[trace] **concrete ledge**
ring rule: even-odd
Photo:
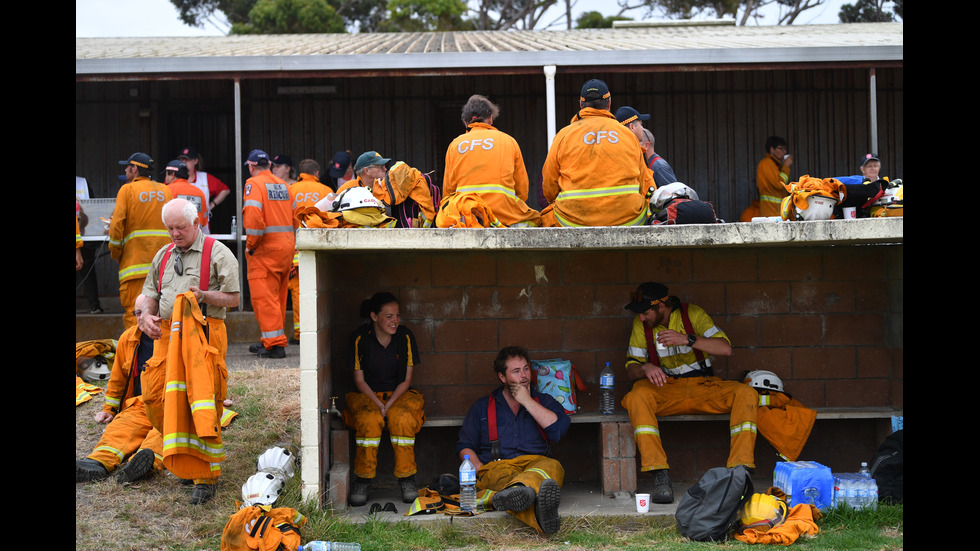
[[[628,227],[533,228],[465,229],[301,229],[297,231],[296,248],[302,250],[353,251],[382,250],[464,250],[487,249],[528,250],[668,248],[763,246],[809,246],[841,244],[901,244],[904,240],[904,218],[881,218],[875,219],[838,220],[810,222],[774,222]]]

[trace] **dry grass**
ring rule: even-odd
[[[276,442],[299,443],[299,369],[268,369],[258,367],[229,373],[229,397],[235,403],[230,407],[240,414],[223,433],[227,458],[222,467],[222,477],[216,497],[204,506],[190,506],[189,499],[192,486],[183,486],[169,472],[158,473],[128,486],[121,485],[110,479],[94,483],[76,483],[76,550],[161,550],[190,549],[219,551],[221,532],[228,518],[235,510],[235,500],[241,500],[241,486],[255,471],[255,460],[260,453]],[[92,419],[101,408],[105,399],[100,395],[76,408],[76,458],[86,457],[95,446],[105,427]]]

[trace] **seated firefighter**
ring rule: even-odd
[[[673,492],[666,457],[661,440],[657,416],[700,413],[713,414],[730,412],[730,452],[727,467],[741,465],[753,469],[758,399],[756,391],[743,383],[723,380],[713,375],[709,355],[730,356],[733,350],[729,339],[701,307],[682,303],[677,297],[669,295],[668,288],[661,283],[647,282],[640,285],[625,308],[636,314],[632,326],[627,355],[626,367],[630,378],[636,381],[621,403],[629,413],[641,462],[641,472],[652,471],[654,484],[650,500],[655,503],[673,503]]]
[[[489,502],[495,510],[506,510],[524,523],[547,535],[557,532],[561,526],[558,512],[564,469],[559,462],[548,457],[551,444],[560,440],[568,431],[570,421],[562,406],[549,395],[540,393],[531,387],[531,366],[529,353],[521,347],[505,347],[498,353],[493,365],[502,386],[476,401],[467,414],[459,434],[457,452],[461,462],[467,455],[477,469],[478,504],[485,507]]]
[[[119,482],[131,482],[143,477],[155,467],[163,469],[163,441],[160,432],[154,428],[147,417],[142,397],[140,376],[154,349],[154,341],[142,333],[136,325],[127,329],[119,338],[115,357],[106,391],[104,408],[95,414],[95,421],[107,425],[97,445],[88,457],[76,460],[76,482],[92,481],[107,478],[112,472]],[[145,298],[142,294],[136,298],[134,316],[138,318],[141,313]]]

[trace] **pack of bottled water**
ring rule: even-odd
[[[875,509],[878,501],[878,489],[875,480],[868,474],[860,473],[834,473],[834,493],[833,506],[836,507],[845,504],[855,510],[866,509]]]

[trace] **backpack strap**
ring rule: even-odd
[[[215,239],[210,236],[206,236],[204,242],[202,253],[199,288],[203,291],[208,290],[210,274],[210,259]],[[162,290],[162,284],[163,274],[175,245],[171,242],[167,247],[161,262],[159,273],[158,287],[157,290],[159,294]]]

